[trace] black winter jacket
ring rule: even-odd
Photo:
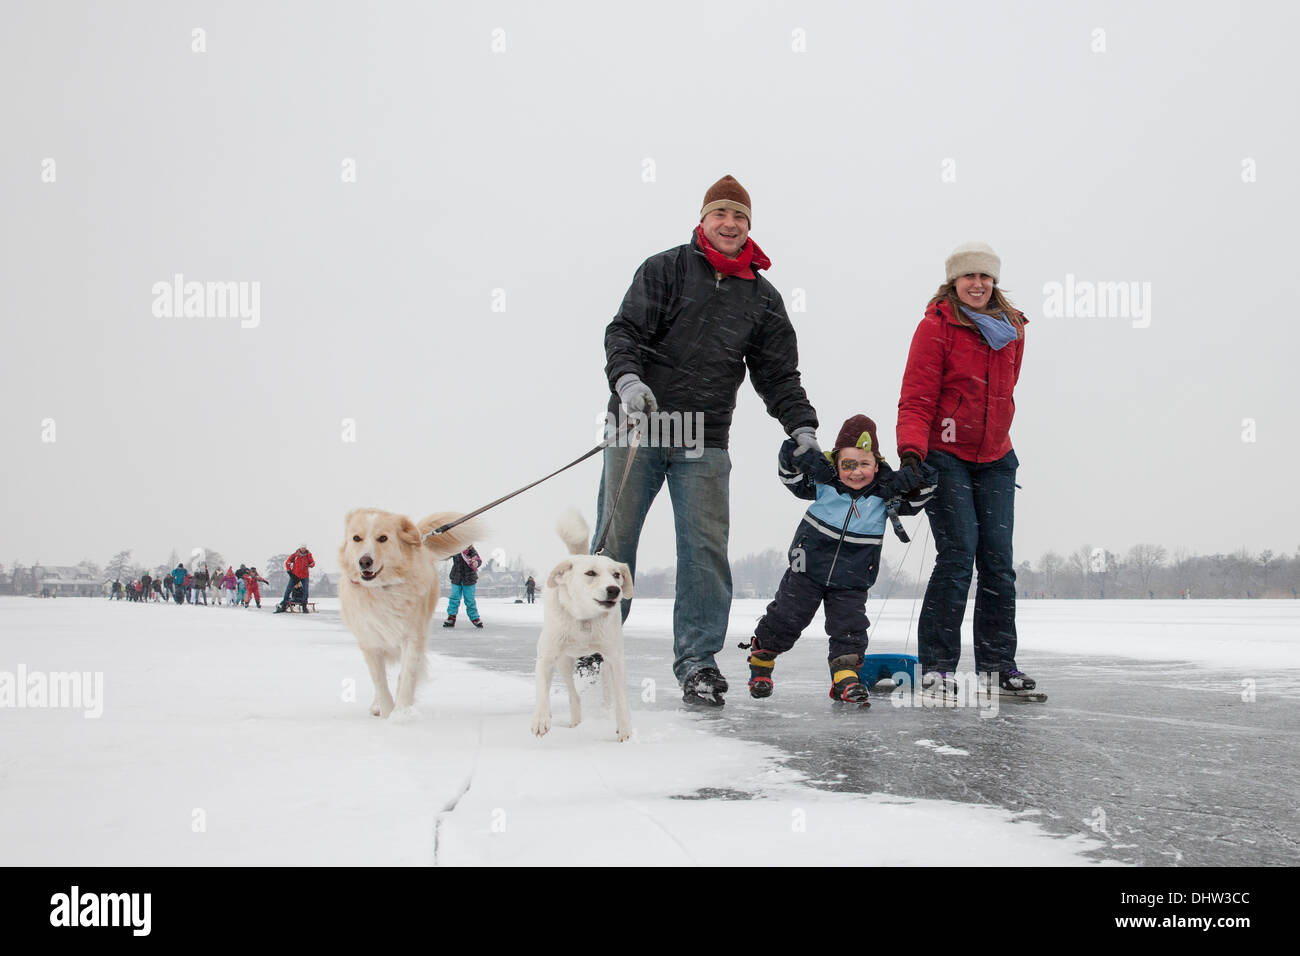
[[[471,546],[463,553],[458,553],[452,556],[452,566],[448,576],[451,584],[466,586],[476,585],[478,578],[477,569],[467,561],[464,555],[468,554],[471,558],[480,558],[477,551]]]
[[[778,292],[760,272],[751,280],[717,274],[692,237],[692,242],[652,256],[639,267],[617,315],[605,330],[606,374],[612,392],[607,410],[617,416],[620,402],[614,386],[624,374],[635,374],[651,389],[662,412],[704,413],[704,447],[726,448],[737,392],[748,368],[756,390],[787,434],[801,426],[817,427],[817,418],[801,384],[795,333]]]

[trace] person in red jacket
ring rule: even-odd
[[[246,584],[246,595],[244,601],[245,608],[250,601],[255,601],[258,608],[260,609],[260,583],[269,583],[266,579],[260,576],[256,567],[251,567],[246,574],[244,579]]]
[[[931,300],[914,335],[901,388],[896,436],[902,468],[918,471],[922,461],[938,470],[938,489],[927,509],[938,552],[919,618],[919,653],[923,688],[955,696],[961,631],[974,565],[979,575],[974,616],[975,670],[981,674],[997,674],[1000,687],[1012,691],[1033,690],[1036,682],[1016,666],[1015,577],[1012,555],[1015,480],[1018,461],[1008,432],[1014,415],[1013,393],[1020,373],[1027,321],[999,289],[1000,259],[986,243],[967,243],[956,248],[946,261],[946,281]]]
[[[286,612],[296,586],[300,584],[300,597],[295,598],[302,606],[303,613],[308,613],[308,587],[309,569],[314,567],[314,559],[306,546],[302,545],[286,559],[284,566],[289,575],[289,581],[283,599],[277,607],[275,613]]]

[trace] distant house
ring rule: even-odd
[[[514,599],[523,600],[525,591],[525,582],[530,573],[525,570],[513,570],[499,567],[494,560],[489,558],[479,570],[475,596],[479,598]],[[440,567],[439,575],[442,594],[446,596],[450,587],[449,575],[450,561]]]
[[[93,577],[80,567],[55,566],[45,567],[38,564],[29,569],[35,586],[32,593],[41,594],[48,593],[52,596],[96,597],[105,594],[105,583],[98,577]]]

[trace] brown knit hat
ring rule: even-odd
[[[706,193],[700,213],[701,220],[712,210],[721,208],[732,209],[745,215],[752,222],[751,201],[748,193],[732,175],[726,175],[712,185]]]
[[[845,421],[838,434],[833,447],[834,451],[855,447],[873,452],[878,460],[883,458],[877,438],[877,432],[875,422],[865,415],[857,414]],[[826,457],[831,458],[831,452]]]

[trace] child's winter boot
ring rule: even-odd
[[[761,649],[755,637],[749,646],[751,651],[748,660],[751,675],[748,685],[751,697],[757,699],[767,698],[772,695],[774,687],[772,677],[775,659],[779,652]]]
[[[829,661],[832,683],[829,695],[834,700],[858,704],[864,707],[870,706],[867,688],[860,682],[859,671],[863,662],[862,655],[843,655]]]
[[[452,614],[454,615],[449,615],[443,624],[443,628],[454,628],[456,621],[456,615]]]

